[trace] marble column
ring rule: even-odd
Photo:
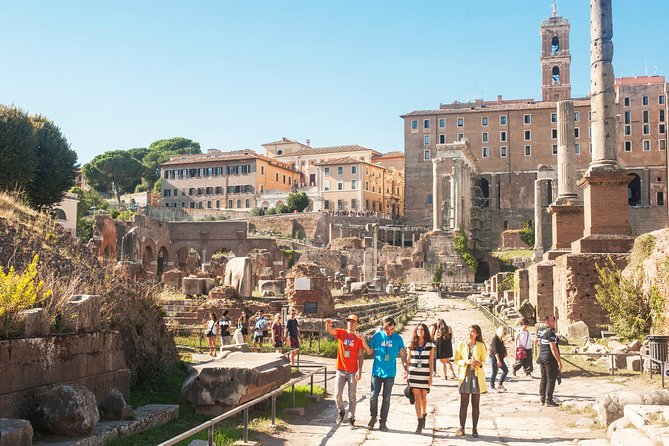
[[[453,226],[454,230],[460,229],[462,226],[461,220],[462,216],[462,161],[457,159],[454,160],[453,172],[454,192],[453,203],[454,211],[454,221]]]
[[[440,169],[442,160],[435,158],[432,159],[433,169],[433,192],[432,196],[433,206],[433,231],[441,231],[442,216],[441,212],[442,200],[442,196],[441,189],[442,191],[441,176],[441,169]]]
[[[576,181],[576,174],[574,162],[575,138],[574,127],[574,106],[571,100],[559,101],[557,105],[558,125],[558,152],[557,156],[558,164],[558,194],[557,199],[558,203],[561,199],[574,199],[578,197],[578,191]]]
[[[536,259],[540,258],[543,254],[542,215],[542,201],[541,199],[542,195],[541,191],[542,183],[547,180],[543,179],[535,179],[534,202],[534,230],[535,240],[534,251]]]
[[[449,187],[450,191],[448,213],[448,226],[451,230],[455,229],[455,199],[456,193],[454,176],[452,173],[447,175],[449,179]]]

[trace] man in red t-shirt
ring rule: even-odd
[[[355,427],[355,420],[356,396],[357,382],[361,379],[364,357],[364,346],[362,341],[357,333],[358,319],[358,315],[349,315],[346,320],[347,324],[347,330],[333,328],[330,319],[325,319],[326,327],[326,331],[338,340],[338,348],[336,364],[335,390],[336,398],[336,405],[338,412],[336,423],[339,424],[344,420],[344,404],[342,395],[345,384],[348,384],[348,392],[349,414],[348,422],[351,427]]]

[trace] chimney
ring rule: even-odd
[[[498,105],[499,103],[500,105],[503,101],[502,99],[502,95],[498,95],[497,98]]]
[[[306,139],[306,145],[310,147],[311,140],[310,139]]]

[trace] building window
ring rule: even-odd
[[[337,183],[337,190],[342,191],[344,188],[344,183],[340,181],[340,182]]]
[[[658,104],[660,105],[664,105],[665,103],[665,97],[664,95],[660,95],[659,97],[658,95]]]
[[[663,109],[659,110],[659,122],[665,122],[665,111],[666,110]]]
[[[369,191],[369,183],[367,180],[365,183],[365,190],[368,191]]]
[[[662,123],[658,125],[658,133],[663,134],[666,132],[666,125],[663,123]]]
[[[279,180],[279,173],[275,173],[275,181],[278,182]]]
[[[557,113],[552,113],[551,116],[551,123],[557,123]]]
[[[579,122],[580,120],[580,114],[577,110],[574,114],[574,118],[575,122]]]
[[[337,209],[339,210],[343,210],[344,208],[344,203],[342,199],[338,199],[340,200],[337,200]]]
[[[424,160],[430,160],[430,150],[424,150]]]
[[[625,124],[624,127],[624,135],[628,136],[631,135],[631,125],[629,124]]]
[[[648,124],[643,124],[643,134],[646,135],[650,134],[650,125]]]
[[[428,119],[424,119],[423,123],[424,129],[430,129],[430,120]]]
[[[286,182],[286,175],[282,175],[282,183],[285,184]]]
[[[624,100],[624,106],[628,107],[629,105],[630,107],[630,99],[629,97],[625,97]]]
[[[424,145],[426,145],[426,146],[430,144],[430,135],[424,135]]]
[[[664,204],[664,198],[663,193],[662,191],[658,191],[657,194],[657,205],[659,206],[663,206]]]
[[[457,120],[457,127],[463,127],[464,125],[464,118],[462,117],[458,117]]]
[[[484,158],[488,158],[489,156],[489,148],[487,147],[483,147],[482,150],[482,157]]]
[[[649,121],[649,112],[648,110],[644,110],[642,114],[643,123],[648,123]]]
[[[445,122],[446,122],[445,118],[440,118],[438,122],[439,128],[445,128]]]
[[[500,157],[507,157],[507,147],[505,146],[501,146],[500,149]]]
[[[351,165],[351,174],[357,174],[357,166],[353,165],[352,167]]]
[[[531,124],[531,115],[529,114],[525,114],[523,118],[524,122],[524,124]]]
[[[650,151],[650,140],[643,140],[643,151]]]
[[[649,105],[649,97],[647,96],[643,96],[642,99],[642,105],[645,106]]]
[[[525,156],[531,156],[531,146],[529,145],[525,145],[524,150]]]
[[[212,208],[212,203],[209,199],[207,202],[207,208],[210,209]]]
[[[457,136],[456,139],[458,142],[463,141],[464,137],[464,134],[463,133],[459,133],[455,136]]]
[[[558,147],[557,144],[553,144],[552,147],[552,153],[553,155],[557,155],[558,151]]]
[[[593,149],[593,145],[591,141],[589,144],[589,153],[592,154]]]
[[[505,115],[500,115],[499,120],[500,125],[507,125],[507,116]]]
[[[426,197],[426,204],[431,204],[433,203],[433,199],[432,194],[428,194]]]
[[[351,180],[351,189],[357,189],[357,181],[355,180]]]
[[[482,135],[482,141],[483,143],[487,143],[489,140],[489,136],[488,132],[483,132]]]
[[[337,174],[339,175],[343,175],[343,166],[338,166],[337,169]]]
[[[166,189],[163,191],[164,197],[169,197],[171,196],[171,192],[172,192],[170,189]]]
[[[507,133],[506,131],[502,131],[501,133],[500,131],[500,142],[506,142],[507,140]]]
[[[418,121],[416,120],[412,120],[411,123],[411,127],[412,133],[415,133],[417,131],[418,125]]]
[[[228,208],[231,209],[233,208],[233,200],[228,200]]]
[[[624,123],[626,124],[630,124],[631,122],[631,112],[629,111],[625,111],[624,114]]]
[[[330,189],[330,181],[325,181],[324,184],[324,191],[329,191]]]
[[[263,174],[264,176],[264,166],[261,166],[260,172],[262,176]]]
[[[658,141],[659,150],[663,151],[666,150],[666,140],[662,139]]]
[[[557,139],[558,135],[558,132],[556,128],[552,128],[554,129],[551,129],[551,135],[552,139]]]
[[[580,145],[581,144],[577,143],[575,145],[575,154],[577,154],[577,156],[580,152]]]
[[[580,128],[576,127],[574,130],[575,138],[580,138]]]
[[[488,126],[488,118],[489,117],[485,116],[481,118],[481,125],[484,126]]]
[[[237,204],[237,208],[241,208],[241,199],[237,199],[237,203],[235,204]]]
[[[526,141],[530,141],[531,139],[531,130],[525,130],[524,133],[524,140]]]
[[[246,208],[250,208],[251,207],[250,204],[250,199],[246,199],[245,202],[245,206]]]
[[[212,195],[213,193],[213,187],[207,187],[206,190],[206,195]]]
[[[325,167],[324,170],[324,175],[330,175],[330,169],[329,167]]]
[[[444,134],[440,134],[439,137],[439,144],[445,144],[445,136]]]
[[[351,199],[351,205],[350,205],[352,210],[356,210],[358,209],[357,200],[355,199]]]
[[[632,142],[630,141],[624,141],[624,151],[627,152],[631,152],[632,150]]]

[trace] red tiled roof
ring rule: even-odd
[[[334,153],[352,152],[361,151],[371,151],[373,156],[376,154],[380,154],[380,152],[363,146],[357,145],[344,145],[342,146],[319,147],[311,148],[306,148],[297,152],[292,153],[288,156],[305,155],[316,155]]]
[[[171,157],[170,161],[161,164],[161,166],[172,166],[217,161],[238,161],[254,159],[260,159],[287,169],[292,170],[290,165],[270,157],[258,154],[252,150],[247,151],[229,152],[209,153],[205,154],[183,155],[176,155]]]

